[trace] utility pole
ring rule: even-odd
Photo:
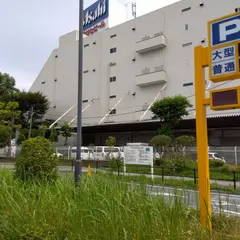
[[[28,135],[28,139],[31,138],[32,124],[34,112],[33,111],[33,106],[31,106],[31,112],[30,121],[30,125]]]
[[[79,30],[78,59],[78,89],[77,116],[77,140],[76,138],[77,146],[77,150],[75,168],[74,178],[75,182],[75,186],[79,186],[80,178],[82,174],[82,166],[81,155],[82,135],[82,87],[83,59],[83,0],[79,0]]]

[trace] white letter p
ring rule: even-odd
[[[225,41],[227,40],[227,36],[238,32],[240,31],[240,19],[236,19],[220,24],[219,28],[220,32],[220,41],[223,42],[221,41]],[[235,28],[227,29],[228,27],[232,26],[235,25]]]

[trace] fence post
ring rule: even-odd
[[[153,181],[154,175],[154,171],[153,162],[151,165],[151,178]]]
[[[164,167],[162,167],[162,181],[164,181]]]
[[[96,162],[96,173],[98,171],[99,163],[97,159]]]
[[[237,152],[237,146],[235,146],[235,165],[238,165]]]
[[[233,170],[233,178],[234,188],[236,191],[236,172],[237,171]]]
[[[126,175],[126,169],[125,156],[123,159],[123,175]]]
[[[194,184],[197,184],[196,169],[197,168],[192,169],[194,170]]]
[[[70,149],[71,147],[69,145],[68,150],[68,161],[70,158]]]

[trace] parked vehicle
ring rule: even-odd
[[[222,162],[226,163],[225,159],[223,158],[225,157],[223,157],[218,154],[214,152],[209,152],[208,155],[209,160],[215,160],[224,161]]]
[[[110,159],[120,157],[122,160],[124,156],[124,154],[120,147],[111,147],[113,148],[106,146],[97,146],[93,148],[93,156],[94,160],[107,160],[108,157]]]
[[[93,160],[93,153],[91,149],[87,147],[81,147],[81,159],[84,160]],[[77,147],[72,147],[71,150],[71,158],[77,159],[76,158]]]
[[[225,163],[226,163],[225,159],[221,156],[218,154],[214,152],[210,152],[208,153],[209,159],[219,160],[224,162]]]
[[[59,157],[58,158],[64,157],[63,156],[63,154],[57,152],[52,155]]]

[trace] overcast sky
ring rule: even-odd
[[[78,24],[78,4],[79,0],[0,0],[0,7],[1,11],[0,18],[0,72],[6,72],[13,76],[16,80],[18,88],[28,90],[43,66],[53,49],[58,46],[58,40],[59,36],[76,29]],[[159,8],[178,1],[179,0],[134,0],[137,4],[137,17]],[[85,0],[84,2],[85,8],[97,0]],[[130,0],[110,0],[110,5],[112,1],[131,2]]]

